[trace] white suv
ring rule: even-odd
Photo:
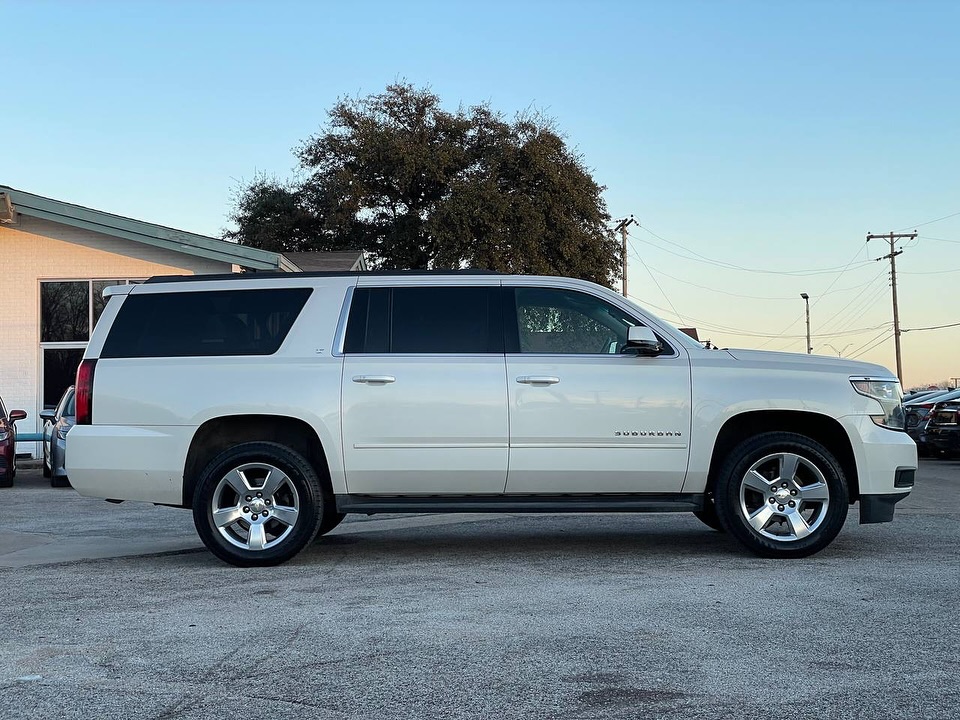
[[[810,555],[828,545],[843,526],[849,505],[859,500],[861,523],[886,522],[915,482],[916,446],[903,430],[900,383],[883,367],[831,358],[739,350],[709,350],[607,288],[578,280],[467,272],[459,273],[267,274],[154,278],[143,284],[107,288],[110,300],[92,336],[76,380],[77,424],[69,435],[67,461],[70,480],[81,494],[115,500],[137,500],[192,508],[198,532],[212,553],[236,565],[268,565],[286,561],[350,512],[496,512],[687,511],[761,555],[784,558]]]

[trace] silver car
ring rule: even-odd
[[[56,408],[52,410],[45,410],[38,413],[44,421],[43,436],[43,476],[50,478],[52,487],[70,487],[65,467],[66,437],[68,432],[75,425],[75,393],[74,386],[70,386],[65,392]]]

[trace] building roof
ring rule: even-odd
[[[0,199],[4,194],[12,201],[14,216],[20,214],[149,245],[155,247],[231,264],[254,270],[276,270],[289,272],[298,270],[282,254],[245,246],[215,238],[129,218],[41,196],[0,185]]]
[[[332,272],[362,271],[367,269],[363,253],[356,251],[338,251],[336,252],[284,252],[283,255],[299,270],[305,272],[325,271]]]

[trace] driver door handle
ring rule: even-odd
[[[352,381],[356,383],[379,385],[389,384],[395,382],[396,378],[394,376],[386,375],[359,375],[352,377]]]
[[[560,383],[560,378],[555,376],[520,376],[516,378],[516,382],[523,384],[534,385],[550,385]]]

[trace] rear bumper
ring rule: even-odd
[[[107,499],[144,501],[160,504],[179,505],[182,501],[183,472],[186,453],[195,428],[182,426],[166,426],[144,427],[97,425],[78,425],[71,428],[66,441],[66,470],[71,484],[82,495]]]
[[[952,451],[960,451],[960,436],[956,432],[938,433],[931,433],[927,432],[924,438],[927,447],[935,450],[947,452]]]

